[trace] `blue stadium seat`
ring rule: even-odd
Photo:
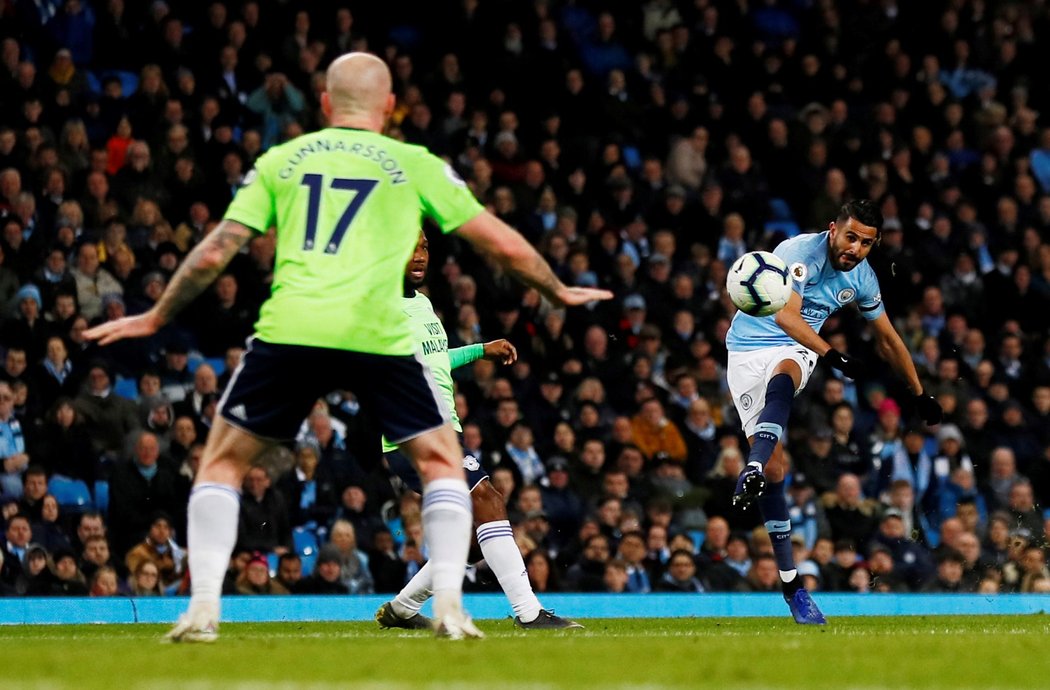
[[[104,515],[108,514],[109,496],[109,485],[108,481],[102,480],[97,480],[94,484],[94,504],[97,510]]]
[[[771,198],[768,203],[770,220],[777,221],[793,221],[794,217],[792,213],[789,205],[785,199],[779,198]]]
[[[269,572],[271,577],[276,576],[279,564],[279,555],[275,553],[268,553],[267,556],[268,566]]]
[[[694,552],[698,554],[705,540],[706,536],[705,532],[701,530],[689,530],[687,534],[690,537],[694,544]]]
[[[100,95],[102,90],[101,86],[101,82],[98,76],[93,71],[85,71],[86,87],[89,92],[96,95]]]
[[[120,81],[124,98],[127,99],[137,90],[139,79],[138,75],[134,72],[119,70],[107,70],[102,72],[99,76],[100,92],[102,81],[111,76],[116,76]]]
[[[226,369],[225,359],[220,357],[210,357],[203,360],[214,369],[216,376],[221,376],[225,373]]]
[[[312,553],[301,557],[301,573],[303,577],[307,577],[312,574],[316,566],[317,557],[318,557],[316,553]]]
[[[125,378],[117,376],[113,389],[116,394],[124,398],[134,401],[138,399],[137,381],[132,378]]]
[[[293,540],[296,553],[303,557],[310,555],[316,555],[319,546],[316,534],[305,526],[297,527],[293,530]]]
[[[801,234],[801,229],[799,225],[793,221],[786,220],[784,221],[770,221],[765,223],[763,227],[764,234],[769,236],[782,235],[783,239],[789,239]]]
[[[54,475],[49,482],[48,490],[56,499],[61,507],[67,509],[77,509],[81,511],[89,509],[93,506],[91,494],[85,482],[78,479],[73,479],[60,475]]]
[[[641,168],[643,162],[641,153],[637,147],[629,145],[622,146],[621,152],[625,163],[628,168],[633,171]]]

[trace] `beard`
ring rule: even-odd
[[[860,262],[860,260],[853,256],[852,260],[847,259],[845,254],[837,252],[830,256],[833,267],[837,270],[843,272],[848,272],[855,268]]]

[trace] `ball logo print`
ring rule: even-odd
[[[745,393],[741,397],[740,401],[741,403],[741,407],[745,410],[749,410],[753,403],[753,399],[750,395]]]
[[[842,304],[846,304],[852,301],[856,295],[856,291],[852,288],[844,288],[838,292],[836,297],[838,301]]]
[[[789,269],[781,258],[769,252],[754,251],[744,255],[733,265],[727,277],[726,288],[733,302],[741,311],[750,316],[761,317],[774,314],[786,305],[791,295],[792,290],[789,280]]]

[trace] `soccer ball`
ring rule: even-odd
[[[756,317],[764,317],[775,313],[785,306],[791,295],[792,289],[786,263],[779,257],[771,253],[762,251],[754,251],[741,256],[729,270],[726,283],[727,290],[734,304],[746,314]]]

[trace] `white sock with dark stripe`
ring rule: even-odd
[[[478,526],[476,531],[478,542],[487,564],[497,578],[511,605],[516,616],[523,622],[531,622],[538,616],[541,606],[532,589],[524,562],[519,549],[514,540],[512,529],[508,520],[488,522]]]
[[[423,531],[430,557],[429,563],[435,602],[435,616],[439,618],[447,612],[449,607],[459,607],[471,537],[472,505],[467,485],[463,479],[442,478],[431,481],[425,486],[422,504]]]
[[[200,483],[192,490],[188,505],[188,563],[192,586],[191,607],[196,603],[218,603],[225,575],[228,569],[231,555],[237,541],[240,500],[240,493],[231,486],[214,483]]]

